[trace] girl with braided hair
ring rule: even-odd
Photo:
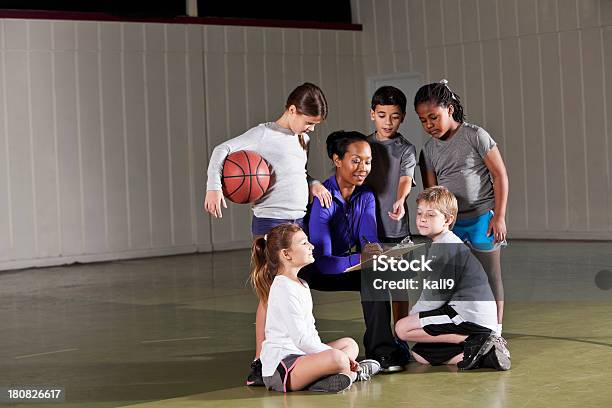
[[[500,247],[505,244],[506,232],[505,218],[508,194],[508,177],[502,157],[496,143],[484,128],[465,122],[464,110],[459,95],[452,91],[445,79],[437,83],[432,83],[422,86],[417,92],[414,99],[414,107],[424,129],[432,138],[426,142],[421,153],[420,165],[424,188],[440,185],[447,187],[458,199],[458,215],[453,231],[456,235],[469,245],[487,273],[497,306],[498,329],[495,334],[501,335],[503,314],[503,286],[501,276]]]

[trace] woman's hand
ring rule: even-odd
[[[222,191],[217,190],[207,191],[205,198],[204,210],[209,213],[213,216],[217,218],[222,218],[221,205],[222,204],[224,208],[227,208],[227,205],[223,195]]]
[[[492,219],[490,220],[487,232],[487,236],[490,236],[492,232],[494,235],[494,244],[500,243],[505,241],[507,233],[505,220],[503,216],[494,215]]]
[[[368,243],[363,247],[361,255],[361,261],[362,263],[367,261],[371,259],[373,256],[382,254],[383,250],[381,246],[377,243]]]
[[[310,185],[310,191],[314,198],[315,197],[318,198],[321,204],[325,208],[330,208],[332,201],[332,197],[330,193],[321,183],[317,182]]]

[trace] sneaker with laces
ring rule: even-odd
[[[493,340],[493,347],[482,359],[480,363],[480,367],[488,368],[492,368],[501,371],[505,371],[510,369],[511,365],[510,357],[510,353],[507,347],[507,343],[505,339],[500,336],[496,336]]]
[[[494,347],[494,338],[498,336],[491,334],[478,334],[476,335],[472,335],[467,338],[464,343],[464,353],[463,360],[456,365],[461,370],[466,370],[478,368],[479,360]]]
[[[250,368],[251,370],[247,378],[246,385],[249,386],[264,386],[262,374],[262,367],[261,360],[258,358],[251,363]]]
[[[371,377],[379,373],[381,369],[380,363],[378,361],[371,359],[366,359],[359,362],[360,369],[357,372],[357,377],[355,381],[367,381],[371,379]]]
[[[352,384],[351,378],[346,374],[340,373],[325,377],[316,381],[306,388],[308,391],[319,392],[326,392],[339,393],[349,389]]]

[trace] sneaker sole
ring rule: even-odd
[[[496,348],[494,352],[498,363],[496,368],[500,371],[506,371],[510,369],[511,367],[511,362],[509,357],[502,351]]]
[[[481,357],[487,353],[494,347],[493,340],[493,336],[490,336],[483,344],[476,354],[472,360],[467,366],[458,368],[462,371],[468,370],[474,367]]]
[[[406,369],[402,366],[398,366],[400,365],[396,366],[390,366],[386,368],[381,368],[381,370],[380,371],[384,373],[393,373],[403,371]]]
[[[350,388],[352,383],[351,378],[347,375],[342,373],[338,373],[340,374],[331,375],[315,382],[307,388],[308,391],[319,392],[328,392],[339,393],[344,391]]]

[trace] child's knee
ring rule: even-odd
[[[357,342],[352,338],[347,338],[349,337],[345,338],[345,339],[347,346],[350,350],[356,351],[358,354],[359,350],[359,346]]]
[[[350,369],[350,364],[348,356],[345,352],[333,348],[330,352],[330,364],[334,369],[335,371],[340,372]]]
[[[395,332],[398,338],[402,340],[406,340],[407,333],[408,329],[408,321],[409,317],[405,317],[396,322],[395,327]]]

